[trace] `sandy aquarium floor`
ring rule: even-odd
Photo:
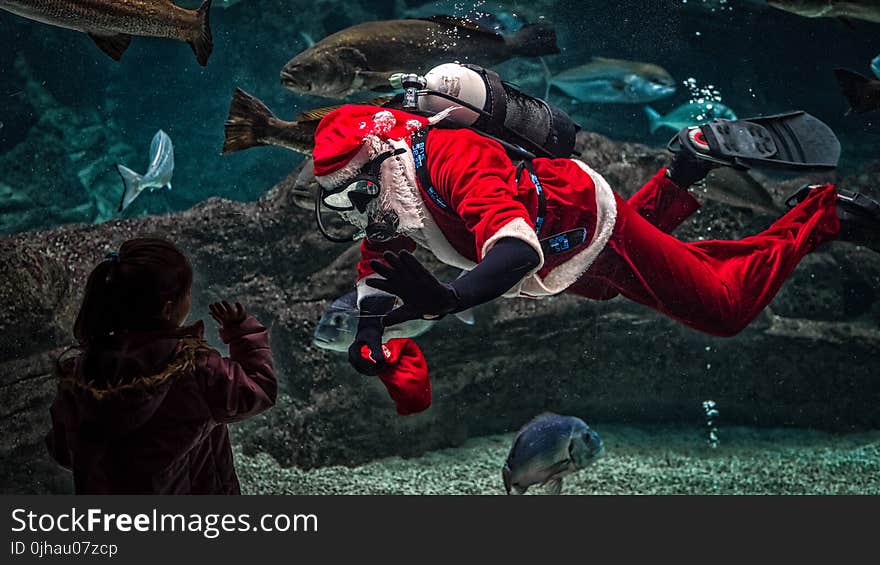
[[[880,432],[849,435],[835,435],[799,430],[720,429],[721,443],[714,451],[705,444],[705,430],[686,428],[647,429],[617,426],[597,428],[606,446],[605,456],[591,467],[565,480],[563,494],[880,494]],[[268,455],[248,457],[236,452],[236,463],[244,493],[254,494],[504,494],[500,471],[513,435],[474,438],[459,448],[441,450],[413,459],[388,458],[357,467],[329,467],[307,471],[281,467]],[[541,494],[542,488],[530,492]]]

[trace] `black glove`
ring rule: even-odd
[[[393,298],[374,296],[365,298],[361,303],[360,311],[362,316],[359,321],[357,334],[353,343],[349,349],[349,362],[359,373],[370,376],[377,376],[387,364],[383,352],[383,334],[384,330],[382,316],[386,314],[393,308],[394,302]]]
[[[507,237],[499,240],[473,270],[450,284],[441,283],[409,253],[405,251],[399,255],[389,252],[384,255],[387,265],[374,260],[371,264],[375,271],[386,279],[368,279],[368,285],[399,296],[404,302],[403,306],[391,312],[385,319],[385,327],[413,319],[429,317],[435,319],[450,313],[459,312],[495,300],[505,293],[541,264],[541,256],[527,243],[518,239]]]
[[[385,262],[372,260],[371,266],[383,279],[374,278],[366,281],[367,285],[400,297],[405,302],[402,306],[390,312],[384,319],[384,326],[390,326],[414,319],[438,319],[458,309],[459,303],[458,295],[450,285],[442,283],[433,275],[408,251],[403,251],[398,254],[387,252],[383,255]]]
[[[673,161],[667,169],[667,176],[679,187],[686,190],[698,182],[704,180],[711,170],[719,166],[696,157],[692,154],[686,151],[681,151],[675,155]]]

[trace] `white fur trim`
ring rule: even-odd
[[[521,294],[530,297],[536,297],[559,294],[577,281],[590,267],[601,252],[606,246],[613,232],[617,217],[617,207],[614,193],[605,179],[582,162],[578,160],[572,160],[577,164],[592,178],[595,186],[597,217],[597,223],[592,240],[587,248],[554,269],[542,279],[536,275],[525,280],[520,288]]]
[[[391,297],[395,296],[386,292],[367,285],[366,281],[370,279],[380,279],[384,278],[377,274],[372,274],[365,277],[357,282],[357,306],[360,310],[361,302],[366,298],[375,296],[386,297]]]
[[[476,263],[462,256],[447,239],[429,211],[424,204],[424,200],[420,200],[420,205],[423,211],[423,224],[422,229],[406,234],[424,248],[428,250],[442,263],[467,271],[471,270],[476,267]]]
[[[327,175],[315,177],[318,183],[323,187],[328,189],[337,188],[356,176],[367,163],[381,154],[384,144],[381,139],[373,135],[369,135],[365,137],[364,142],[361,148],[347,164],[340,169]]]
[[[389,140],[387,144],[390,151],[403,150],[401,154],[387,160],[383,164],[380,172],[382,187],[380,195],[380,207],[385,210],[393,210],[399,217],[399,230],[405,234],[421,229],[424,224],[424,217],[426,213],[416,179],[417,174],[414,159],[408,138],[400,140]]]

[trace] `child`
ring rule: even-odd
[[[209,494],[240,494],[240,486],[234,468],[227,425],[253,416],[275,405],[277,386],[266,328],[246,313],[240,304],[214,303],[209,310],[220,327],[220,336],[230,349],[230,358],[224,358],[204,342],[202,321],[183,327],[191,306],[192,269],[186,257],[172,243],[159,239],[135,239],[125,242],[118,253],[112,253],[91,272],[74,329],[80,355],[59,361],[58,394],[51,408],[53,428],[46,440],[50,454],[62,465],[73,471],[76,493]]]

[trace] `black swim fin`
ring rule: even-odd
[[[784,114],[738,120],[718,120],[705,124],[682,129],[668,144],[668,149],[674,153],[687,151],[699,159],[741,170],[760,168],[800,171],[827,171],[837,167],[841,152],[841,144],[829,126],[803,111]]]

